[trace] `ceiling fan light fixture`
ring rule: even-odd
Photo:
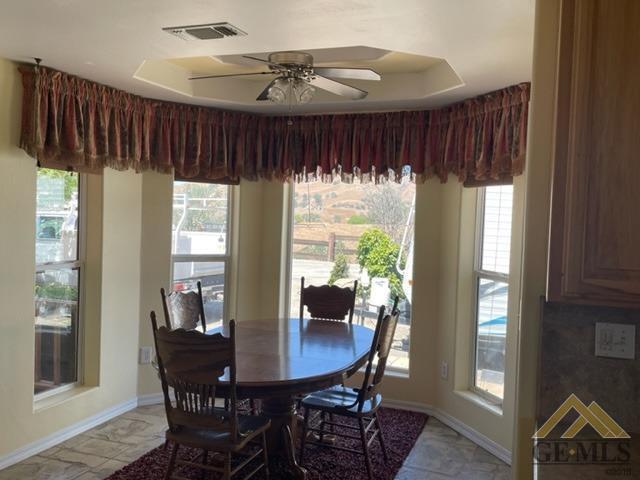
[[[294,86],[295,97],[297,104],[306,104],[310,102],[313,98],[315,92],[315,88],[302,79],[297,79]]]
[[[279,78],[274,81],[273,85],[269,88],[268,92],[267,97],[272,102],[280,104],[285,103],[287,97],[287,93],[289,86],[288,81],[283,78]]]

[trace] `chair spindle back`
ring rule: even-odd
[[[300,304],[300,319],[304,318],[304,307],[306,306],[312,318],[317,319],[343,321],[348,315],[348,322],[352,323],[355,307],[355,302],[358,283],[356,279],[352,289],[348,287],[342,288],[334,285],[310,286],[305,287],[305,278],[301,277]]]
[[[371,348],[369,355],[361,389],[360,388],[357,402],[359,411],[364,407],[364,402],[375,397],[378,392],[379,386],[383,379],[385,371],[400,313],[397,309],[398,297],[396,297],[390,314],[384,315],[385,307],[381,306],[379,312]],[[377,356],[377,364],[373,372],[374,367],[373,363]]]
[[[151,316],[158,363],[169,427],[175,429],[182,426],[196,428],[207,428],[229,432],[234,442],[237,438],[236,382],[235,321],[231,321],[229,327],[229,337],[225,337],[221,334],[207,335],[193,330],[189,331],[183,329],[171,330],[166,327],[157,327],[155,312],[151,312]],[[216,392],[220,377],[225,373],[226,368],[229,372],[230,412],[215,408]],[[169,387],[173,388],[175,404],[172,404],[169,394]]]

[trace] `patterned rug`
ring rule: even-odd
[[[388,408],[380,408],[379,417],[384,433],[390,461],[385,465],[378,441],[374,439],[370,448],[375,480],[393,480],[423,429],[428,417],[425,414]],[[303,467],[308,470],[308,480],[367,480],[364,456],[348,452],[308,445],[305,451]],[[169,450],[158,447],[110,476],[107,480],[163,480],[169,456]],[[200,479],[201,471],[180,466],[176,471],[177,474],[193,480]],[[271,479],[286,479],[291,476],[276,463],[271,465]],[[185,459],[191,459],[198,455],[197,451],[181,447],[179,456]],[[338,445],[360,449],[359,442],[338,438]],[[260,473],[251,478],[263,480],[264,476]],[[208,473],[207,479],[219,478],[212,473]],[[241,471],[235,478],[243,478]],[[340,417],[340,421],[349,421]]]

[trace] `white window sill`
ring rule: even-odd
[[[391,366],[386,366],[384,376],[403,378],[409,378],[409,370],[402,368],[395,368]],[[365,365],[359,369],[358,372],[364,374],[366,370],[366,365]],[[372,370],[372,375],[374,374],[377,364],[374,364]]]
[[[476,405],[484,409],[497,416],[502,417],[503,415],[503,410],[501,405],[496,405],[480,395],[472,391],[468,390],[454,390],[455,394]]]
[[[408,370],[402,369],[394,369],[387,367],[384,374],[385,377],[390,377],[404,379],[408,379],[410,378]],[[354,375],[358,375],[358,382],[361,382],[362,377],[359,375],[364,375],[366,370],[366,366],[358,370]],[[372,375],[375,371],[375,365],[371,374]],[[353,386],[357,384],[355,384],[349,384]],[[348,378],[354,378],[353,377]]]
[[[408,370],[404,369],[395,369],[392,367],[387,367],[385,370],[385,376],[395,377],[402,378],[409,378],[409,374]]]
[[[34,413],[39,412],[66,402],[70,400],[86,394],[97,387],[89,387],[78,385],[71,388],[62,390],[60,392],[56,392],[41,398],[34,398],[33,407]]]

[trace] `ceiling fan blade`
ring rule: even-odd
[[[330,79],[317,74],[314,74],[309,83],[318,88],[328,91],[337,95],[348,97],[354,100],[364,99],[367,96],[368,92]]]
[[[268,96],[269,90],[274,84],[277,79],[275,79],[269,83],[264,90],[260,93],[256,99],[258,101],[263,101],[268,100]]]
[[[212,75],[207,75],[203,76],[189,77],[188,80],[194,80],[209,79],[218,78],[233,77],[240,76],[263,75],[272,75],[277,72],[270,71],[269,72],[265,72],[243,73],[234,74]]]
[[[353,68],[331,67],[314,67],[314,72],[320,75],[327,77],[351,79],[379,81],[381,78],[380,74],[369,68]]]
[[[286,70],[282,65],[270,62],[267,60],[261,59],[256,57],[245,55],[242,56],[242,57],[263,63],[269,65],[269,66],[278,70]]]

